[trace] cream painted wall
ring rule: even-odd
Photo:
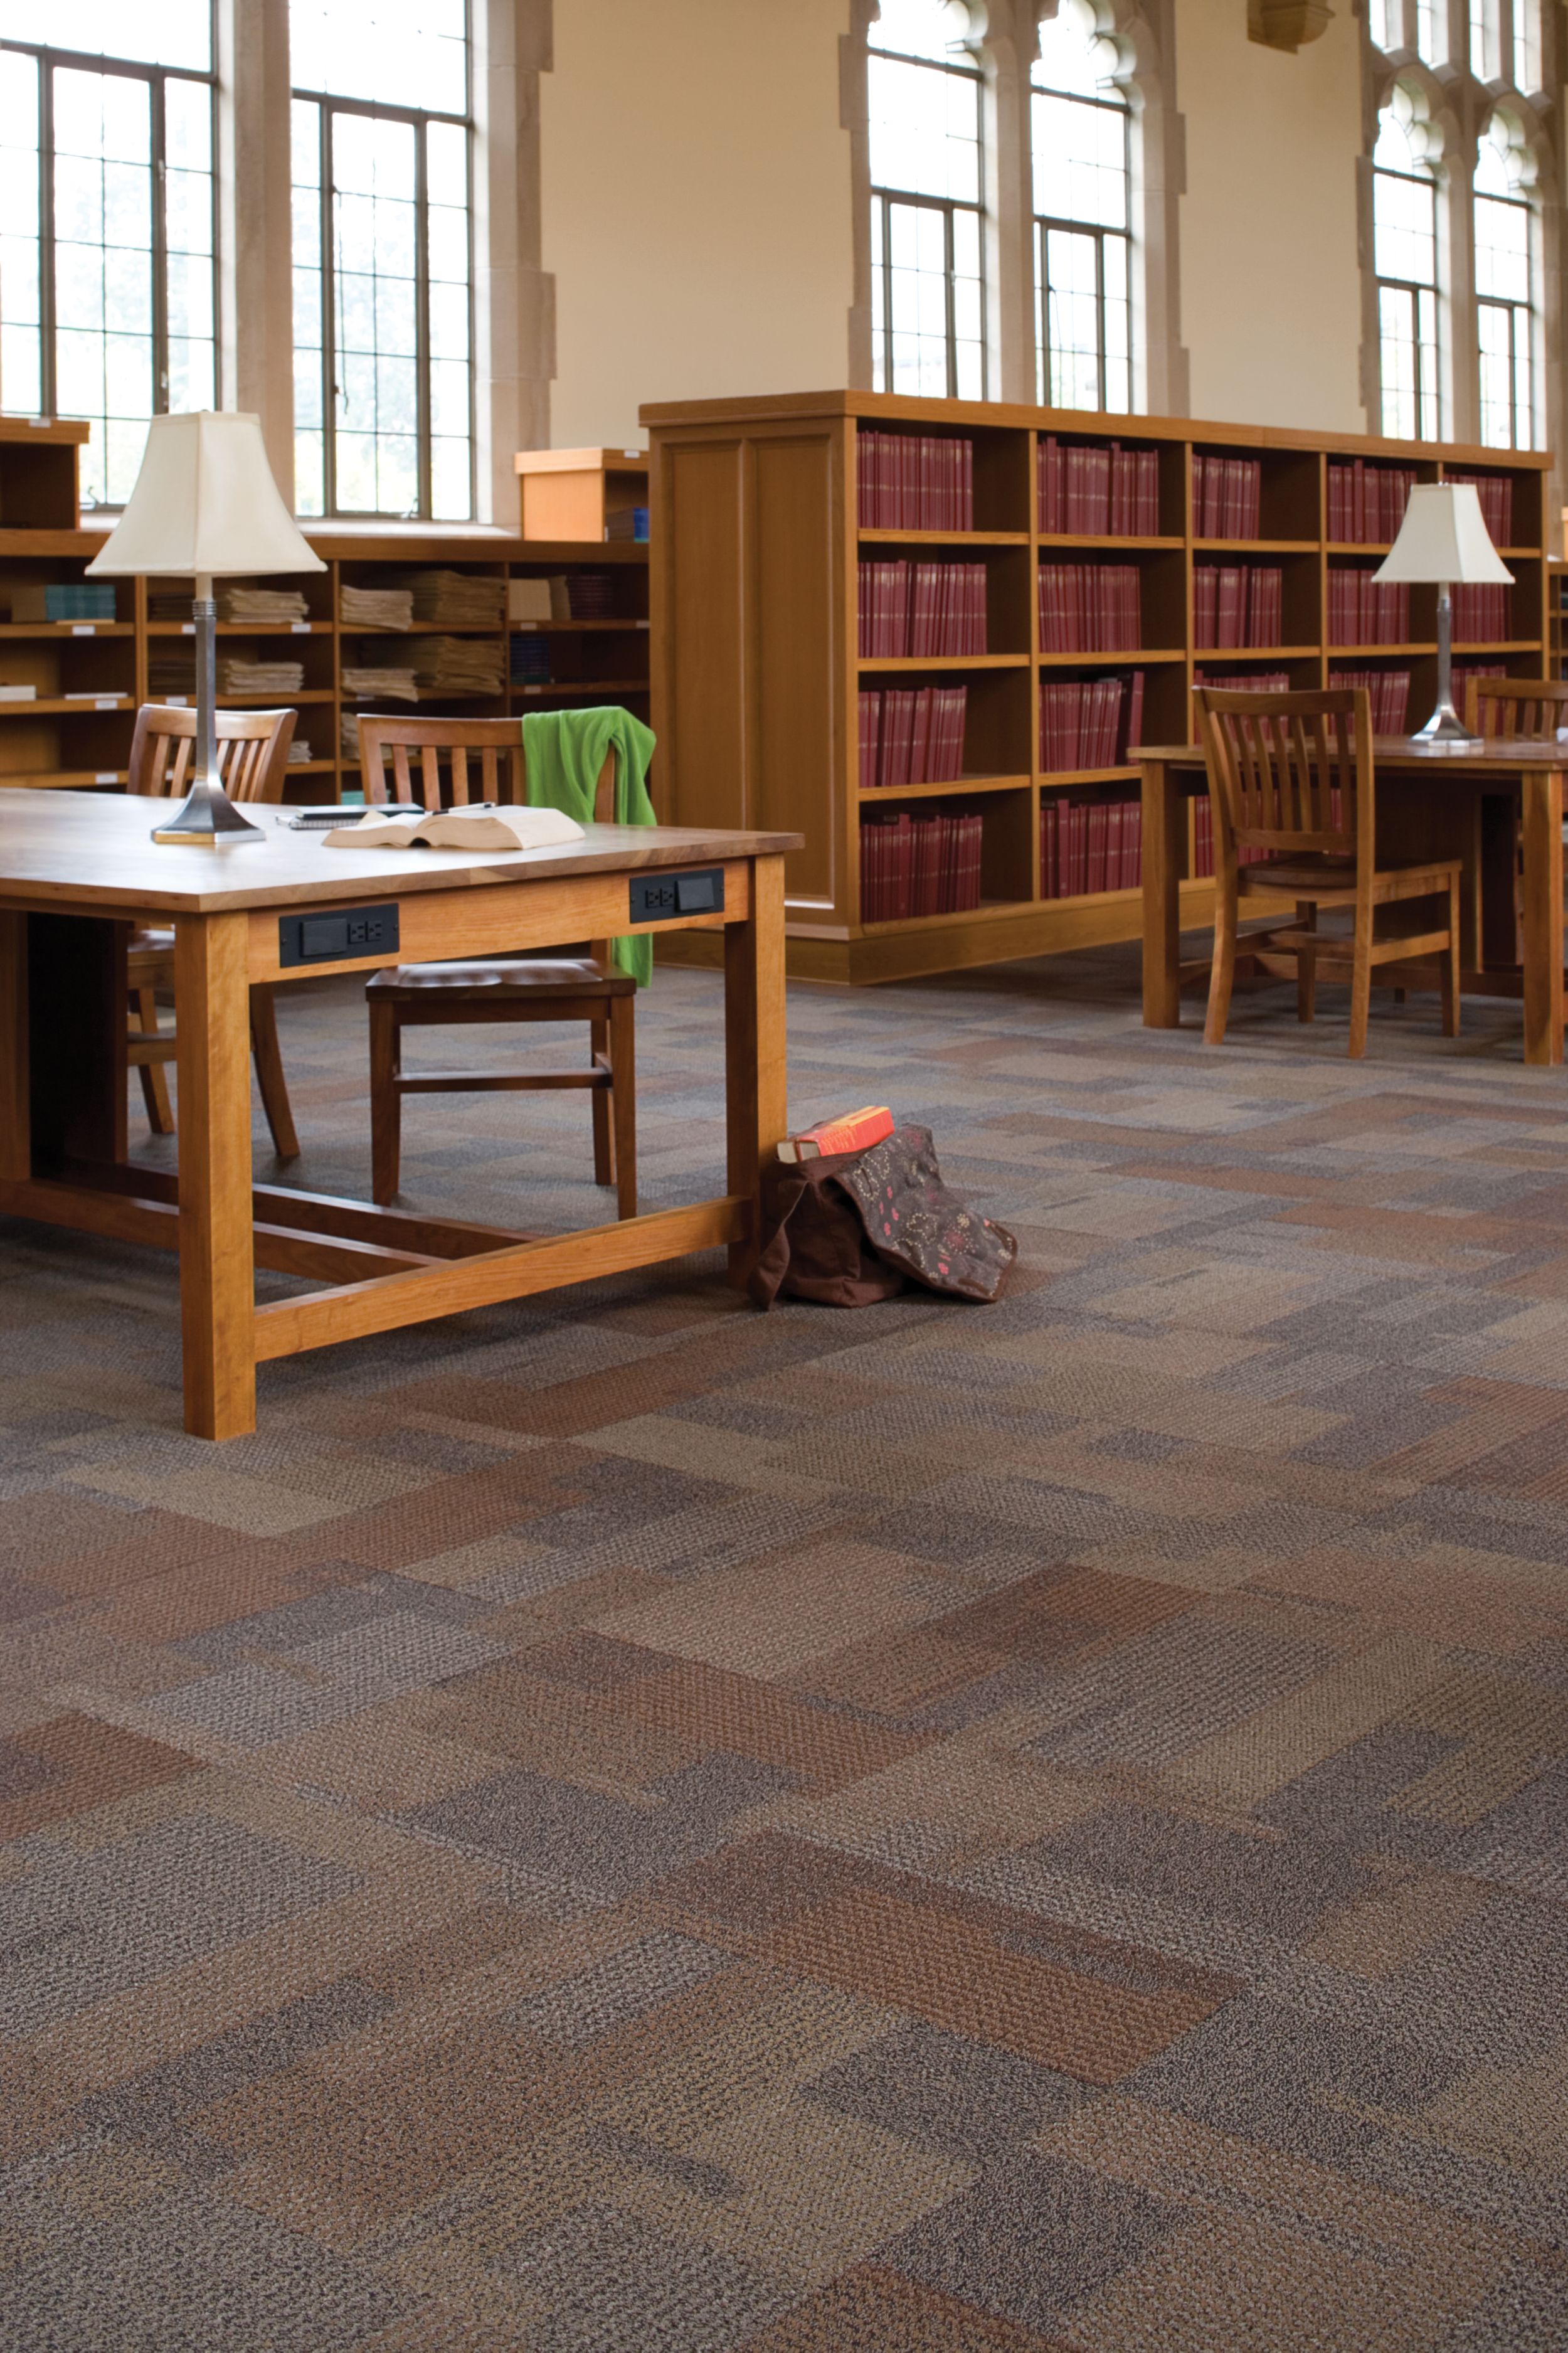
[[[639,401],[818,388],[846,382],[852,269],[849,140],[838,119],[839,35],[848,28],[846,0],[554,0],[553,69],[541,76],[542,269],[554,274],[557,369],[551,401],[552,446],[617,446],[637,440]]]
[[[1185,120],[1186,191],[1180,206],[1182,333],[1191,360],[1191,413],[1200,417],[1353,432],[1369,429],[1359,383],[1363,322],[1357,241],[1356,191],[1361,121],[1360,26],[1342,4],[1321,38],[1291,55],[1247,41],[1245,0],[1176,0],[1177,97]]]

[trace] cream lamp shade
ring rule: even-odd
[[[1414,486],[1394,545],[1373,577],[1379,581],[1415,583],[1510,583],[1512,577],[1498,555],[1484,522],[1474,483],[1438,483]]]
[[[250,412],[201,412],[155,416],[151,421],[143,459],[131,497],[102,550],[86,568],[89,574],[134,574],[185,577],[323,571],[327,567],[306,543],[282,500],[268,460],[258,416]]]

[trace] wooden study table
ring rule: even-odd
[[[1380,842],[1388,825],[1392,858],[1441,853],[1465,859],[1461,908],[1461,991],[1465,995],[1522,997],[1525,1061],[1556,1065],[1563,1060],[1563,774],[1568,765],[1568,744],[1489,742],[1480,753],[1451,754],[1423,754],[1408,736],[1374,738]],[[1143,871],[1143,1016],[1145,1027],[1180,1027],[1180,988],[1208,972],[1208,961],[1184,966],[1181,962],[1179,889],[1186,845],[1184,803],[1207,786],[1201,747],[1141,746]],[[1515,952],[1515,822],[1522,847],[1521,956]],[[1379,985],[1431,986],[1430,976],[1392,965],[1379,968]]]
[[[0,796],[0,1212],[179,1250],[185,1428],[216,1440],[253,1430],[258,1362],[725,1245],[735,1274],[755,1250],[761,1167],[786,1122],[783,860],[798,835],[593,826],[582,842],[513,853],[327,849],[321,836],[289,830],[267,809],[264,843],[218,850],[154,846],[146,800],[17,789]],[[572,941],[681,928],[723,932],[727,1189],[722,1197],[561,1235],[538,1237],[251,1182],[250,984],[559,946]],[[178,1179],[127,1159],[125,944],[132,923],[174,923],[177,1006]],[[257,1305],[256,1264],[328,1287]]]

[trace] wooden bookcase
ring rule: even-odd
[[[1543,674],[1548,618],[1543,455],[1004,405],[936,401],[842,391],[644,406],[650,436],[652,713],[660,745],[659,815],[668,823],[800,829],[807,839],[787,865],[790,971],[837,982],[891,979],[1131,939],[1142,932],[1141,892],[1131,888],[1069,898],[1041,897],[1040,806],[1052,794],[1133,798],[1135,767],[1048,773],[1039,765],[1041,683],[1108,670],[1144,672],[1143,741],[1187,741],[1194,675],[1285,671],[1294,688],[1327,685],[1331,670],[1407,670],[1416,723],[1436,699],[1436,589],[1412,588],[1409,643],[1332,646],[1326,634],[1330,567],[1375,569],[1380,545],[1329,542],[1326,464],[1333,459],[1406,465],[1424,481],[1452,472],[1511,476],[1515,544],[1502,550],[1515,581],[1508,639],[1455,646],[1458,661],[1496,661],[1515,676]],[[858,655],[858,563],[924,550],[985,564],[990,651],[971,659],[872,660]],[[860,919],[859,825],[869,811],[931,807],[983,817],[982,903],[978,911],[869,924]],[[864,530],[858,522],[858,438],[861,429],[973,441],[975,528],[962,533]],[[1159,531],[1143,537],[1042,535],[1037,528],[1037,455],[1044,434],[1068,442],[1156,451]],[[864,790],[858,784],[858,694],[863,686],[951,681],[969,686],[963,768],[957,783]],[[1057,561],[1129,564],[1138,570],[1143,646],[1110,653],[1043,654],[1035,586],[1039,564]],[[1283,575],[1283,645],[1212,649],[1194,642],[1194,565],[1278,564]],[[1205,540],[1194,536],[1194,457],[1256,459],[1262,473],[1258,540]],[[1206,921],[1213,884],[1196,878],[1181,884],[1185,919]],[[695,934],[669,944],[671,954],[700,957],[710,945]]]
[[[609,538],[611,516],[628,517],[632,510],[648,504],[648,456],[643,449],[589,448],[516,452],[513,465],[519,479],[521,535],[526,540],[605,542]]]
[[[351,627],[342,620],[341,588],[347,582],[373,587],[395,572],[439,567],[512,580],[595,574],[608,581],[603,617],[537,618],[479,628],[416,622],[411,633],[493,638],[500,657],[501,692],[381,704],[382,708],[489,717],[615,702],[647,718],[649,700],[647,544],[536,542],[483,531],[451,533],[313,527],[305,535],[328,570],[254,583],[303,591],[309,618],[286,624],[218,623],[218,654],[300,661],[304,681],[297,693],[219,695],[220,708],[296,707],[299,732],[315,756],[288,769],[288,798],[321,802],[359,790],[358,758],[343,745],[343,714],[379,705],[343,691],[344,666],[391,662],[388,641],[403,633]],[[0,786],[123,787],[136,706],[195,696],[193,624],[174,617],[150,618],[150,597],[190,600],[192,583],[125,577],[114,581],[115,619],[89,622],[0,621],[0,681],[30,681],[39,689],[33,702],[0,701]],[[27,433],[26,420],[0,419],[0,611],[8,616],[16,585],[79,582],[107,533],[76,527],[76,449],[89,428],[70,423]],[[62,496],[61,481],[42,481],[44,454],[57,474],[69,458],[68,507],[64,523],[7,524],[5,516]],[[512,646],[522,638],[547,641],[551,678],[513,681]],[[168,683],[186,648],[194,671],[188,691]]]

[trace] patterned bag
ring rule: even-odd
[[[781,1293],[831,1305],[862,1306],[893,1296],[909,1280],[940,1293],[981,1302],[994,1301],[1017,1253],[1016,1237],[966,1205],[943,1186],[929,1130],[910,1124],[867,1151],[769,1167],[763,1187],[763,1248],[749,1285],[751,1297],[765,1310]]]

